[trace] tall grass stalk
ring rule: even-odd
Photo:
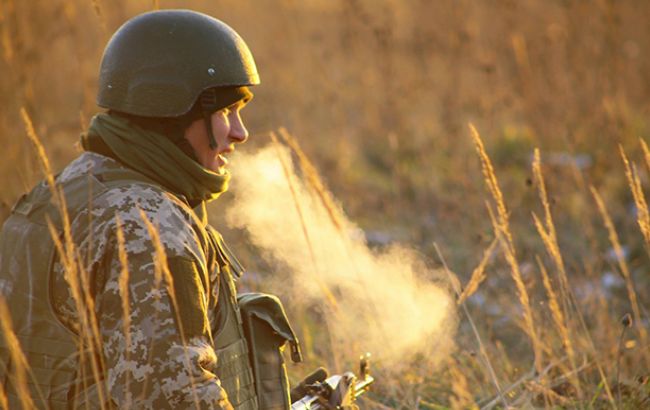
[[[280,128],[278,134],[284,143],[288,145],[297,156],[300,166],[304,173],[305,177],[319,197],[331,220],[339,232],[343,233],[344,227],[344,220],[339,210],[332,197],[327,190],[315,167],[301,148],[296,139],[284,128]]]
[[[329,192],[326,188],[316,168],[304,152],[295,138],[284,128],[280,128],[278,134],[281,139],[292,151],[298,159],[299,166],[308,185],[317,196],[327,213],[332,223],[335,228],[342,243],[342,248],[356,276],[356,280],[358,285],[362,290],[364,297],[373,313],[372,318],[373,323],[382,330],[381,334],[386,344],[390,343],[389,337],[391,330],[387,328],[384,322],[381,318],[375,299],[368,294],[368,287],[361,273],[356,259],[351,251],[350,238],[346,230],[345,218]],[[288,170],[287,164],[283,164],[284,169]]]
[[[20,114],[24,124],[26,134],[36,152],[42,171],[50,188],[50,190],[55,191],[56,187],[54,175],[51,168],[48,157],[42,144],[35,131],[32,120],[27,111],[23,106],[20,110]],[[58,200],[59,193],[52,192],[54,200]]]
[[[641,144],[644,155],[645,162],[648,169],[649,171],[650,169],[650,149],[649,149],[647,144],[644,140],[640,138],[640,144]]]
[[[158,229],[153,224],[142,209],[140,209],[140,216],[146,227],[155,249],[154,262],[154,288],[159,290],[162,283],[164,282],[173,309],[175,313],[175,318],[178,325],[186,367],[190,381],[192,395],[196,409],[200,410],[200,405],[196,387],[195,378],[192,369],[192,363],[189,354],[187,341],[186,339],[175,290],[173,278],[169,269],[166,253],[161,241]]]
[[[27,382],[28,362],[21,348],[19,341],[14,332],[11,316],[8,307],[4,298],[0,296],[0,328],[8,348],[11,360],[13,372],[13,385],[17,395],[24,409],[30,409],[35,408]],[[6,404],[6,396],[3,398]]]
[[[6,410],[10,410],[9,407],[5,389],[3,384],[1,382],[0,384],[0,409]]]
[[[575,357],[575,353],[569,330],[556,293],[555,293],[548,274],[541,260],[537,256],[536,260],[540,271],[542,275],[543,284],[546,291],[549,303],[549,307],[553,321],[561,337],[562,343],[566,351],[569,358],[573,376],[570,379],[571,383],[578,389],[579,397],[582,397],[579,378],[576,372]]]
[[[472,295],[477,291],[481,283],[487,278],[485,269],[489,260],[493,253],[497,243],[497,238],[494,238],[488,247],[484,250],[482,258],[478,266],[473,271],[470,279],[460,295],[458,295],[457,304],[462,304]]]
[[[96,314],[95,299],[92,290],[93,287],[90,282],[90,274],[82,262],[83,260],[77,247],[75,254],[75,260],[78,265],[79,276],[81,279],[82,293],[84,305],[87,312],[87,317],[90,328],[90,335],[89,342],[92,343],[93,347],[92,351],[99,353],[98,358],[102,372],[105,367],[103,352],[102,339]]]
[[[335,297],[325,282],[319,277],[318,272],[320,272],[318,261],[314,249],[311,237],[308,230],[302,206],[299,200],[295,185],[290,168],[279,149],[280,144],[276,134],[272,132],[270,136],[277,149],[277,155],[282,167],[283,172],[292,196],[293,202],[300,221],[301,227],[314,269],[314,279],[320,288],[329,305],[334,311],[338,311],[338,303]]]
[[[625,171],[629,186],[636,206],[637,214],[637,222],[646,243],[646,250],[650,251],[650,214],[638,173],[635,165],[630,163],[621,145],[619,145],[619,150],[625,167]]]
[[[597,351],[581,310],[571,288],[557,237],[549,200],[542,172],[539,149],[535,149],[533,164],[533,174],[537,183],[540,199],[544,208],[544,217],[546,224],[546,229],[537,216],[533,212],[533,220],[544,245],[559,274],[561,295],[566,317],[565,326],[569,343],[565,345],[572,369],[572,374],[578,375],[575,360],[575,350],[572,345],[571,330],[567,316],[572,313],[566,305],[567,301],[572,304],[583,332],[586,338],[603,385],[609,401],[612,406],[617,407]],[[579,175],[578,171],[574,165],[574,172]],[[570,350],[574,351],[572,361]],[[579,382],[578,378],[572,381]],[[582,178],[577,179],[583,183]],[[563,336],[564,329],[561,334]]]
[[[69,246],[60,239],[59,234],[54,225],[49,221],[48,225],[60,262],[63,266],[64,272],[64,278],[70,289],[70,293],[74,302],[78,317],[78,338],[80,356],[81,360],[89,360],[94,379],[97,385],[97,390],[100,403],[105,403],[105,390],[102,382],[104,379],[103,374],[103,370],[94,358],[103,356],[103,351],[101,348],[101,339],[99,335],[97,327],[91,324],[91,316],[94,316],[94,311],[89,310],[85,303],[88,298],[84,293],[88,288],[83,286],[78,279],[84,275],[81,271],[80,267],[74,257],[75,253],[69,251]]]
[[[626,261],[624,253],[617,233],[605,204],[597,190],[592,185],[591,191],[600,213],[604,224],[608,232],[609,238],[615,254],[619,268],[625,280],[626,288],[633,312],[635,325],[640,338],[642,347],[646,350],[643,354],[647,362],[648,358],[647,345],[647,332],[643,325],[642,320],[641,313],[636,292],[630,271]]]
[[[537,183],[539,195],[541,201],[544,209],[545,226],[543,226],[537,215],[533,212],[533,217],[537,230],[540,235],[547,250],[552,259],[559,274],[563,300],[569,300],[568,291],[570,288],[563,258],[561,254],[554,222],[551,212],[544,179],[541,169],[541,162],[539,149],[534,149],[533,174]],[[572,370],[576,371],[575,351],[569,329],[569,324],[565,317],[564,313],[560,310],[560,305],[553,289],[549,278],[544,267],[538,259],[538,264],[542,273],[544,286],[548,295],[552,316],[562,338],[564,346],[566,350]],[[579,379],[576,374],[576,377],[571,378],[571,381],[575,386],[581,399],[582,393]],[[564,310],[568,315],[568,309]]]
[[[623,350],[623,344],[625,336],[627,329],[631,324],[632,320],[629,314],[630,313],[626,313],[621,321],[623,326],[619,337],[618,346],[616,353],[616,359],[615,384],[617,387],[617,401],[620,405],[621,399],[621,387],[619,383],[620,379],[620,362],[621,354]]]
[[[97,388],[97,392],[100,403],[104,406],[106,394],[103,383],[104,377],[103,349],[94,310],[94,302],[87,274],[83,268],[83,263],[73,240],[70,221],[64,193],[57,184],[44,148],[34,129],[31,119],[25,108],[21,108],[21,114],[25,127],[26,133],[36,152],[43,173],[51,194],[53,203],[57,206],[62,226],[62,233],[55,228],[52,222],[48,219],[48,227],[60,261],[64,270],[64,278],[70,288],[79,317],[79,349],[83,361],[86,348],[90,349],[88,356]],[[99,363],[93,358],[99,358]]]
[[[488,375],[496,390],[498,399],[504,406],[504,408],[509,408],[509,405],[504,395],[488,354],[474,321],[464,300],[460,304],[467,318],[475,338],[476,338],[480,353],[487,371]],[[454,291],[459,300],[461,292],[457,282],[454,278],[437,244],[434,241],[433,245],[447,275]]]
[[[94,11],[100,23],[100,25],[104,34],[108,32],[107,26],[106,19],[101,6],[100,4],[100,0],[91,0],[93,8]]]
[[[320,271],[319,266],[308,229],[301,203],[300,203],[290,168],[280,150],[280,144],[275,133],[271,131],[270,136],[277,150],[278,161],[279,160],[293,200],[294,205],[300,221],[301,227],[313,266],[313,273],[312,278],[321,290],[324,297],[333,313],[338,314],[340,310],[335,297],[327,285],[321,278],[319,274]],[[335,345],[332,332],[329,330],[331,326],[329,315],[326,314],[324,317],[333,360],[337,369],[339,366],[339,359],[336,353]]]
[[[104,383],[105,372],[106,368],[104,356],[103,341],[98,320],[96,313],[95,300],[90,282],[90,274],[83,265],[81,257],[77,254],[77,259],[79,267],[78,271],[81,278],[82,290],[86,319],[88,326],[87,331],[83,332],[90,350],[91,356],[91,363],[95,370],[95,380],[98,386],[98,389],[102,388],[102,396],[108,398],[108,391],[103,390],[108,388]],[[97,360],[93,360],[96,356]]]
[[[567,302],[570,298],[568,294],[570,287],[563,259],[558,242],[555,226],[550,208],[545,182],[541,169],[541,162],[539,149],[534,149],[534,157],[532,166],[534,178],[537,184],[539,196],[544,210],[544,217],[545,225],[542,225],[534,212],[533,217],[537,230],[541,237],[545,246],[559,273],[560,289],[562,297],[562,301]],[[565,315],[569,314],[568,307],[565,306]]]
[[[14,59],[14,46],[9,24],[8,25],[9,16],[14,10],[15,6],[13,0],[10,0],[6,2],[0,2],[0,41],[2,44],[4,61],[5,60],[10,66]]]
[[[131,337],[131,333],[130,329],[131,323],[131,319],[129,291],[129,277],[128,260],[125,242],[122,222],[120,217],[116,215],[116,233],[118,248],[118,256],[121,268],[118,284],[119,291],[122,303],[122,308],[123,326],[125,338],[125,360],[130,363]],[[125,408],[131,408],[130,375],[127,371],[125,383],[125,397],[126,401]]]
[[[455,360],[451,360],[449,368],[451,379],[451,389],[453,394],[450,400],[451,408],[456,409],[467,409],[476,410],[478,407],[473,398],[469,384],[464,372],[460,369],[458,364]]]
[[[559,274],[561,295],[561,300],[564,307],[564,318],[561,333],[562,338],[566,336],[569,343],[565,342],[565,346],[575,378],[568,378],[574,383],[579,383],[578,372],[576,368],[576,354],[572,343],[571,332],[568,316],[572,311],[565,305],[571,302],[592,354],[596,366],[609,401],[615,407],[616,405],[600,359],[589,329],[586,324],[582,311],[576,300],[569,283],[565,265],[559,245],[546,189],[545,183],[541,169],[541,157],[538,149],[534,150],[533,173],[538,186],[538,191],[544,210],[545,227],[533,212],[533,217],[536,228],[541,237],[545,247]],[[540,270],[544,269],[539,260]],[[579,389],[580,385],[575,386]]]
[[[530,298],[521,274],[517,260],[514,242],[510,229],[509,218],[504,199],[490,159],[485,149],[479,133],[473,125],[469,124],[470,131],[480,160],[485,182],[491,194],[496,205],[497,212],[494,227],[505,254],[508,263],[511,269],[511,275],[516,286],[519,300],[523,310],[524,327],[531,341],[533,349],[535,366],[538,371],[542,370],[541,344],[535,327],[533,314],[530,303]]]

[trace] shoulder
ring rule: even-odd
[[[117,169],[121,167],[118,162],[108,157],[92,152],[84,152],[68,164],[58,176],[57,179],[57,183],[64,184],[78,177],[92,174],[101,169]]]
[[[202,253],[200,249],[204,245],[200,239],[203,235],[201,227],[192,209],[188,205],[160,186],[141,181],[136,177],[130,178],[130,173],[136,174],[112,159],[96,153],[86,152],[69,164],[57,178],[58,183],[64,184],[77,178],[87,176],[91,179],[94,177],[97,184],[92,187],[91,202],[86,204],[76,216],[73,229],[84,238],[94,243],[105,241],[114,241],[118,223],[122,228],[129,253],[151,252],[153,247],[151,229],[155,229],[161,243],[169,256],[194,256],[190,254]],[[124,172],[123,178],[109,182],[102,182],[102,176],[114,171]]]
[[[113,229],[117,229],[118,220],[122,228],[129,252],[149,252],[153,244],[153,235],[157,235],[160,242],[165,249],[169,256],[187,256],[188,252],[194,253],[199,251],[199,237],[202,229],[196,221],[196,217],[188,206],[173,195],[160,187],[136,181],[123,181],[123,183],[108,189],[94,199],[92,207],[92,218],[112,225]],[[154,229],[156,234],[151,235]]]

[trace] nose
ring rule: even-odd
[[[249,134],[247,129],[244,124],[239,112],[233,112],[233,114],[230,123],[230,129],[229,138],[232,142],[237,143],[243,143],[247,141]]]

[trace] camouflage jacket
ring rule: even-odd
[[[129,405],[133,408],[196,408],[197,400],[200,408],[230,408],[227,395],[215,373],[217,362],[212,335],[217,326],[217,301],[219,285],[219,255],[207,232],[209,227],[201,221],[184,201],[156,185],[126,180],[122,184],[94,197],[91,203],[77,214],[71,222],[72,235],[85,269],[90,274],[90,287],[101,340],[106,378],[105,383],[110,399],[120,407]],[[56,313],[65,325],[79,335],[79,319],[73,293],[65,278],[65,270],[61,263],[55,263],[52,287],[52,298]],[[61,184],[80,176],[94,174],[98,171],[125,169],[115,160],[87,151],[73,161],[57,178]],[[159,234],[159,242],[164,250],[173,282],[174,295],[170,295],[170,287],[156,282],[155,244],[142,217],[141,212],[152,222]],[[122,228],[128,265],[128,320],[125,319],[120,290],[120,277],[123,273],[117,238],[118,220]]]

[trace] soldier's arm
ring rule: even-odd
[[[217,359],[213,347],[205,309],[206,294],[201,276],[201,263],[195,259],[200,251],[192,248],[192,231],[159,223],[160,241],[167,254],[173,287],[164,279],[157,285],[156,268],[153,257],[156,252],[142,220],[123,215],[129,273],[129,306],[128,319],[124,316],[119,281],[122,269],[117,252],[113,252],[103,292],[98,300],[99,318],[108,377],[107,385],[112,399],[121,407],[129,404],[135,408],[197,408],[201,408],[232,409],[215,373]],[[174,289],[174,298],[169,294]]]

